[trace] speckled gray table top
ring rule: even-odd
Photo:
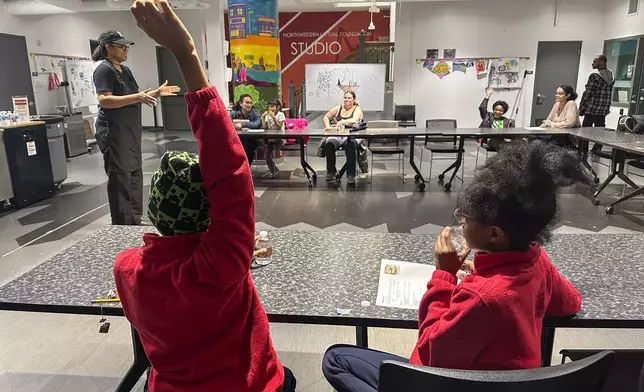
[[[433,263],[433,237],[411,234],[361,233],[269,230],[274,243],[273,264],[251,272],[264,307],[273,321],[294,321],[337,324],[383,326],[415,326],[417,311],[379,307],[375,305],[381,259],[426,263]],[[640,266],[644,258],[644,234],[559,234],[546,248],[554,264],[582,292],[583,308],[574,320],[558,321],[556,325],[600,327],[609,326],[637,326],[644,321],[644,269]],[[114,288],[112,271],[114,258],[121,249],[142,245],[142,234],[151,227],[124,227],[113,226],[102,229],[0,288],[0,309],[96,314],[100,310],[89,302]],[[348,316],[337,315],[337,308],[351,310]],[[113,314],[121,313],[118,305],[109,305]],[[362,308],[361,301],[369,301],[371,306]]]

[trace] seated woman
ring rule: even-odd
[[[348,184],[355,184],[356,168],[356,152],[358,147],[359,141],[355,139],[351,139],[351,144],[347,137],[330,137],[326,139],[325,149],[326,155],[327,172],[326,181],[330,183],[337,183],[336,174],[336,151],[342,147],[344,148],[347,160],[347,174]],[[363,118],[363,113],[356,101],[356,96],[355,92],[351,90],[347,90],[344,95],[344,104],[333,108],[325,115],[323,120],[325,128],[331,127],[333,125],[337,126],[350,127]]]
[[[242,94],[239,99],[230,112],[230,116],[233,121],[234,126],[236,130],[253,129],[261,129],[261,122],[259,114],[253,107],[253,101],[251,96],[247,94]],[[241,140],[247,157],[249,166],[251,165],[254,158],[255,152],[258,146],[258,140],[255,138],[250,138],[240,135]]]
[[[564,128],[572,128],[581,127],[581,123],[579,115],[579,111],[575,101],[578,96],[573,87],[568,85],[561,85],[556,92],[556,101],[551,112],[546,120],[544,120],[541,126],[543,127]]]
[[[272,99],[268,101],[268,109],[262,114],[261,118],[262,128],[268,130],[283,130],[284,128],[286,118],[282,110],[281,102],[277,99]],[[282,139],[272,139],[267,141],[267,145],[265,149],[265,158],[269,171],[262,177],[274,178],[279,171],[274,161],[273,154],[279,151],[285,141]]]
[[[504,116],[509,111],[509,105],[504,101],[496,101],[493,105],[493,112],[487,111],[489,100],[494,92],[493,88],[486,88],[486,96],[479,107],[479,110],[482,121],[478,128],[493,128],[498,129],[515,128],[515,121]],[[498,151],[503,144],[508,141],[503,138],[499,137],[487,138],[486,144]]]

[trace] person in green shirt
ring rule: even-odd
[[[515,121],[505,116],[509,109],[508,103],[504,101],[496,101],[493,105],[493,112],[488,112],[488,107],[489,101],[494,91],[492,88],[486,88],[486,96],[479,107],[479,111],[482,121],[478,128],[494,128],[496,129],[515,128]],[[492,138],[488,138],[486,142],[489,146],[496,150],[498,150],[505,142],[505,138],[496,137]]]

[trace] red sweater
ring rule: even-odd
[[[265,392],[280,391],[284,378],[284,371],[276,356],[269,334],[269,324],[249,272],[254,245],[254,197],[252,180],[244,151],[222,100],[213,87],[185,94],[190,124],[198,143],[201,171],[210,207],[208,212],[211,222],[206,232],[190,235],[163,237],[146,233],[143,247],[122,252],[117,257],[114,269],[115,280],[125,315],[139,333],[146,353],[153,367],[149,380],[150,392]]]
[[[577,313],[581,307],[581,295],[555,268],[546,254],[537,244],[529,250],[522,252],[504,252],[487,254],[477,253],[474,258],[475,272],[465,277],[458,287],[456,277],[444,271],[435,271],[428,285],[428,289],[421,302],[419,310],[419,339],[409,361],[414,364],[446,368],[476,370],[508,370],[534,368],[540,367],[540,340],[544,315],[564,316]]]

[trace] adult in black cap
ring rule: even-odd
[[[108,177],[107,188],[112,224],[123,225],[137,225],[141,223],[143,198],[143,186],[141,140],[142,133],[141,112],[141,104],[155,106],[157,97],[176,95],[180,88],[174,86],[168,86],[167,81],[157,89],[140,91],[135,79],[129,68],[122,64],[127,60],[129,47],[135,43],[125,38],[119,31],[111,30],[103,33],[98,37],[99,45],[92,55],[93,61],[102,61],[95,70],[93,77],[100,108],[96,126],[96,138],[104,158],[105,170]]]

